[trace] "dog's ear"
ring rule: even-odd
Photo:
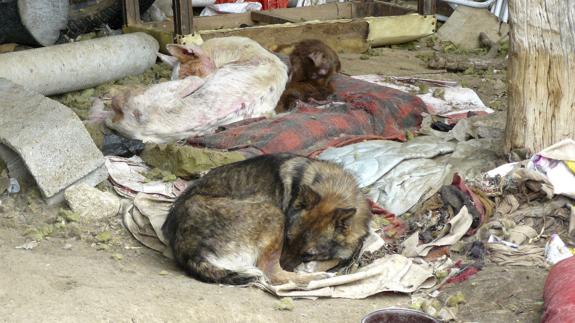
[[[334,211],[333,215],[336,228],[343,230],[344,230],[350,227],[352,217],[354,216],[356,212],[356,208],[338,208]]]
[[[294,207],[298,209],[302,209],[309,210],[316,206],[320,202],[321,196],[310,187],[307,185],[300,185],[298,195],[294,203]]]

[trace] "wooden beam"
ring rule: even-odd
[[[279,45],[292,44],[302,39],[302,35],[311,38],[318,38],[323,40],[337,52],[348,53],[364,53],[369,47],[367,40],[369,28],[367,21],[360,19],[342,19],[331,21],[312,23],[276,24],[244,28],[199,31],[201,37],[205,40],[213,38],[231,36],[241,36],[250,38],[256,41],[265,48],[272,50]],[[172,32],[170,24],[161,25],[165,28],[158,28],[158,24],[140,24],[124,28],[124,32],[145,32],[151,35],[160,42],[160,50],[166,54],[165,44],[172,43]]]
[[[367,1],[363,2],[353,2],[355,8],[353,17],[356,18],[372,17],[391,16],[401,15],[413,13],[416,13],[416,10],[411,9],[385,2],[377,1]]]
[[[436,0],[418,0],[418,13],[421,15],[435,15],[436,13]]]
[[[251,19],[256,22],[259,22],[269,24],[277,24],[291,22],[296,22],[295,20],[284,17],[278,14],[275,14],[271,12],[259,11],[252,11],[251,14]]]
[[[367,40],[369,28],[367,21],[360,19],[342,19],[337,20],[313,23],[277,24],[260,26],[249,28],[214,31],[201,31],[200,34],[204,40],[217,37],[240,36],[251,38],[267,49],[273,50],[279,45],[293,44],[303,38],[301,37],[322,39],[328,45],[338,52],[353,53],[364,53],[369,47]]]
[[[122,0],[122,7],[123,21],[124,25],[128,26],[138,24],[141,22],[140,16],[139,5],[139,0]]]
[[[174,30],[175,34],[179,36],[193,34],[193,13],[192,0],[172,0],[173,9],[174,13]]]
[[[240,13],[238,14],[231,14],[212,16],[198,16],[194,17],[194,28],[197,30],[214,30],[232,28],[238,28],[241,26],[251,26],[255,24],[251,17],[250,13]]]

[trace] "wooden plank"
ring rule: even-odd
[[[139,0],[122,0],[122,5],[123,23],[126,25],[132,25],[137,24],[141,22],[140,18],[139,5]]]
[[[418,13],[421,15],[435,15],[436,13],[436,0],[418,0]]]
[[[367,42],[368,24],[364,19],[346,19],[313,23],[283,24],[279,24],[260,26],[249,28],[215,31],[205,31],[199,32],[204,40],[217,37],[236,36],[241,36],[251,38],[267,49],[273,50],[280,45],[287,45],[292,44],[304,38],[316,38],[321,39],[332,48],[338,52],[347,53],[364,53],[369,47]]]
[[[239,14],[230,14],[214,16],[198,16],[194,17],[194,27],[198,30],[214,30],[230,28],[238,28],[242,26],[251,26],[255,24],[251,17],[250,13],[241,13]]]
[[[325,20],[348,19],[356,17],[356,4],[352,2],[339,3],[337,2],[333,2],[327,4],[314,6],[291,8],[275,9],[266,11],[266,13],[276,15],[294,22],[302,22],[316,20]]]
[[[356,3],[355,6],[357,7],[356,11],[355,18],[372,17],[390,16],[403,15],[412,13],[416,13],[417,11],[412,9],[403,7],[389,3],[378,1],[366,1],[362,3]]]
[[[172,0],[174,15],[174,30],[177,35],[188,35],[193,33],[193,15],[192,0]]]
[[[323,40],[338,52],[345,53],[364,53],[369,47],[367,42],[368,24],[364,19],[343,19],[330,21],[313,23],[279,24],[268,25],[245,28],[224,29],[220,30],[200,31],[200,34],[204,40],[218,37],[235,36],[241,36],[253,39],[266,48],[272,50],[278,46],[292,44],[304,38],[318,38]],[[125,27],[123,32],[144,32],[149,34],[156,38],[160,44],[160,52],[167,53],[165,45],[172,42],[172,26],[166,22],[162,25],[156,24],[142,24],[136,25]]]
[[[278,14],[275,14],[271,12],[261,11],[252,11],[251,14],[251,19],[256,22],[264,23],[269,24],[277,24],[291,22],[296,22],[292,19],[286,18]]]

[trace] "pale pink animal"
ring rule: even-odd
[[[219,126],[249,118],[272,114],[287,82],[287,66],[276,56],[251,39],[240,37],[227,37],[207,40],[200,48],[196,46],[170,46],[170,53],[188,53],[199,57],[205,66],[201,70],[204,77],[192,76],[177,80],[180,63],[172,58],[161,57],[171,63],[174,69],[173,80],[151,86],[142,92],[130,93],[115,99],[114,109],[116,114],[105,119],[106,125],[128,137],[150,142],[161,143],[171,142],[191,136],[211,133]]]

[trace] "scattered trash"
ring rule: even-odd
[[[72,211],[81,215],[81,217],[88,219],[102,219],[112,217],[119,213],[121,206],[120,198],[108,192],[104,192],[85,184],[77,184],[65,190],[65,198]]]
[[[489,240],[488,238],[488,243],[494,244],[496,243],[500,244],[516,249],[520,246],[517,244],[503,240],[503,239],[498,237],[494,235],[490,235]]]
[[[432,287],[435,283],[433,272],[434,266],[424,261],[414,261],[400,255],[394,254],[381,258],[351,274],[343,275],[310,282],[307,286],[303,287],[291,283],[275,286],[263,283],[257,283],[258,286],[277,296],[297,298],[322,297],[360,299],[386,291],[409,293],[419,289]]]
[[[65,250],[71,250],[73,246],[72,244],[68,243],[66,243],[62,248]]]
[[[452,219],[450,221],[448,226],[450,231],[443,236],[438,238],[431,242],[426,244],[418,245],[419,239],[419,232],[417,231],[404,241],[402,255],[409,257],[426,256],[434,246],[438,246],[451,245],[460,240],[470,228],[473,221],[473,219],[469,213],[466,206],[463,206],[458,214]]]
[[[533,245],[523,245],[516,248],[497,243],[493,244],[490,243],[486,245],[489,252],[489,258],[494,263],[503,266],[509,265],[510,266],[519,266],[530,267],[535,266],[544,267],[545,265],[544,249],[545,248]]]
[[[187,183],[180,179],[173,182],[151,181],[147,180],[145,175],[152,169],[146,165],[140,157],[136,156],[128,158],[113,156],[105,156],[105,164],[110,175],[110,180],[115,190],[120,196],[132,199],[140,192],[153,195],[159,197],[163,197],[173,199],[181,193],[186,188]]]
[[[575,141],[571,139],[565,139],[549,147],[534,155],[528,162],[527,169],[536,170],[545,175],[553,186],[554,195],[564,195],[575,199],[575,168],[572,166],[575,162]]]
[[[274,309],[282,311],[293,311],[295,307],[295,305],[293,299],[289,297],[285,297],[283,298],[282,298],[278,301],[274,303]]]
[[[573,256],[573,254],[571,251],[557,234],[553,234],[550,238],[545,247],[545,256],[546,260],[549,264],[554,265],[559,262],[563,260]]]
[[[135,155],[139,155],[144,149],[145,147],[144,143],[140,140],[126,138],[112,132],[104,134],[104,138],[103,143],[101,149],[104,156],[110,156],[131,157]]]
[[[388,77],[374,74],[371,75],[363,75],[353,76],[353,78],[396,89],[416,95],[424,101],[427,106],[430,113],[434,115],[438,115],[447,117],[451,115],[471,112],[490,113],[495,112],[484,104],[476,93],[471,89],[458,86],[452,82],[432,80],[417,78]],[[421,87],[414,84],[429,84],[421,94]],[[437,95],[440,91],[441,95]]]
[[[163,270],[159,272],[159,275],[164,276],[169,275],[169,272],[165,270]]]
[[[33,240],[31,241],[29,241],[21,245],[15,247],[16,249],[31,250],[37,246],[38,246],[39,243],[37,241]]]
[[[8,193],[18,193],[20,190],[20,186],[18,180],[15,178],[10,178],[9,181],[9,185],[7,189]]]

